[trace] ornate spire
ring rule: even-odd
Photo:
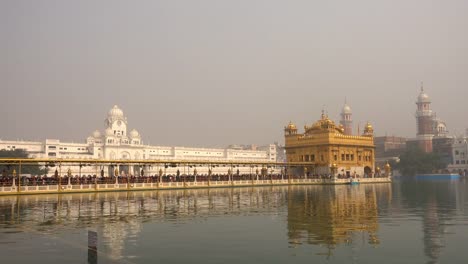
[[[328,118],[328,111],[326,111],[325,106],[325,105],[322,106],[321,115],[321,119],[324,120]]]

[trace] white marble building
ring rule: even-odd
[[[201,148],[145,145],[139,132],[135,129],[129,130],[127,118],[116,104],[109,112],[105,121],[106,126],[103,132],[96,130],[87,138],[85,143],[71,143],[53,139],[47,139],[41,142],[0,140],[0,149],[10,150],[23,149],[27,151],[30,157],[35,158],[79,159],[132,160],[171,160],[212,161],[241,162],[245,161],[260,162],[277,162],[276,144],[249,149],[243,148]],[[82,175],[93,175],[104,169],[105,175],[112,175],[112,170],[95,166],[84,166],[78,171]],[[119,171],[123,174],[139,175],[142,167],[132,166],[121,166]],[[178,170],[182,173],[190,168],[171,168],[166,168],[168,174],[174,173]],[[158,172],[160,168],[146,167],[145,175],[154,174]],[[197,168],[198,173],[202,174],[207,172],[208,168]],[[77,175],[77,168],[70,168],[73,175]],[[217,168],[212,173],[227,173]],[[251,168],[239,168],[245,173]],[[66,172],[69,168],[61,169]],[[49,171],[49,175],[55,172]]]

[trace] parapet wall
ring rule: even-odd
[[[242,180],[238,181],[184,182],[139,183],[92,184],[62,185],[57,185],[17,186],[0,187],[0,195],[18,195],[41,194],[77,193],[96,192],[129,191],[152,190],[186,189],[207,188],[240,187],[245,187],[283,185],[336,185],[351,184],[350,179],[285,179],[283,180]],[[353,179],[354,183],[366,184],[373,183],[390,183],[392,180],[386,177],[384,178],[365,178]]]

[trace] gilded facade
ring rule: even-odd
[[[374,153],[374,130],[370,123],[367,123],[361,135],[346,135],[343,125],[336,125],[326,114],[322,113],[320,120],[309,126],[304,127],[304,133],[299,133],[296,125],[291,122],[284,128],[286,156],[288,162],[310,162],[310,166],[295,169],[292,173],[298,173],[306,175],[324,175],[366,177],[373,177],[375,164]]]

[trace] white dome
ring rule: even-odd
[[[423,88],[421,88],[421,91],[418,97],[418,103],[429,103],[430,101],[430,100],[429,96],[425,93]]]
[[[100,138],[101,136],[101,132],[99,130],[95,130],[92,135],[94,138]]]
[[[346,104],[343,106],[342,113],[345,114],[351,114],[352,112],[350,107]]]
[[[131,138],[139,138],[140,136],[139,132],[137,130],[133,129],[134,130],[131,130],[130,134],[129,134]]]
[[[107,128],[105,131],[106,136],[113,136],[114,134],[113,130],[111,128]]]
[[[124,115],[122,110],[116,105],[115,104],[113,108],[109,110],[108,115],[110,117],[123,117]]]

